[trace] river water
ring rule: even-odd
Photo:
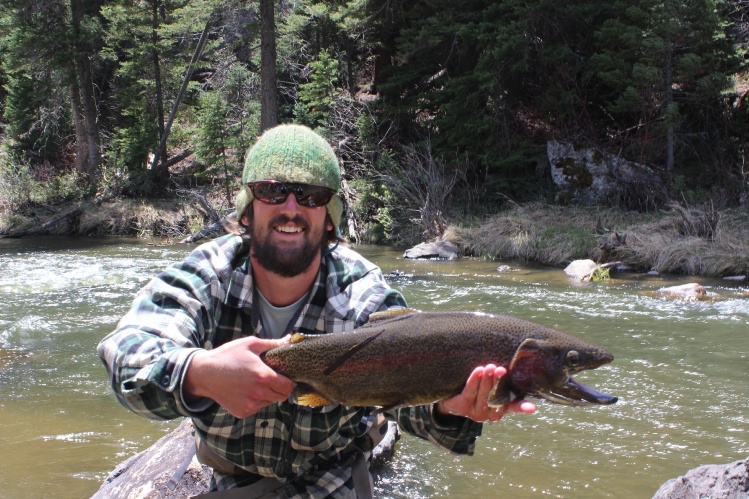
[[[411,306],[423,310],[471,310],[514,315],[576,334],[608,349],[616,356],[613,364],[577,375],[578,380],[620,398],[615,406],[569,407],[538,401],[535,415],[508,415],[500,423],[485,426],[474,457],[450,455],[414,437],[403,436],[393,461],[375,473],[376,496],[399,498],[465,497],[651,497],[663,482],[701,464],[730,462],[749,456],[749,302],[744,286],[720,280],[627,275],[594,284],[570,281],[561,270],[509,264],[512,270],[498,273],[499,262],[468,260],[453,262],[404,261],[397,250],[367,246],[356,249],[381,266],[391,284],[402,291]],[[115,401],[94,347],[112,329],[138,289],[160,270],[183,257],[192,247],[140,240],[43,237],[0,241],[0,498],[44,497],[71,498],[90,497],[117,463],[144,449],[178,425],[178,421],[154,422],[132,415]],[[665,299],[651,293],[659,287],[698,281],[710,292],[706,300]]]

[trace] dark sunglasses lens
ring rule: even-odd
[[[317,207],[326,205],[333,196],[334,191],[325,187],[302,184],[290,184],[278,182],[258,182],[250,185],[254,197],[263,202],[270,204],[281,204],[285,202],[289,194],[293,192],[297,201],[301,206],[310,207]]]
[[[300,205],[308,207],[317,207],[326,205],[331,199],[333,194],[332,190],[323,187],[313,186],[301,186],[294,191],[297,201]]]
[[[250,186],[254,195],[253,196],[262,201],[269,204],[282,204],[286,199],[288,195],[288,190],[284,184],[274,183],[257,183]]]

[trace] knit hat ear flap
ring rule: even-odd
[[[240,217],[252,201],[253,195],[247,184],[254,181],[271,180],[319,185],[338,191],[341,181],[339,163],[332,148],[322,137],[310,129],[300,125],[280,125],[265,132],[247,153],[242,178],[243,187],[237,197],[236,204],[237,213]],[[334,195],[326,207],[336,232],[339,228],[343,210],[343,205],[338,195]]]

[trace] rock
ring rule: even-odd
[[[200,464],[194,454],[193,423],[187,418],[179,427],[142,452],[133,456],[117,466],[97,492],[93,495],[91,499],[125,499],[186,498],[208,492],[213,471],[210,467]],[[394,455],[396,442],[401,437],[397,423],[388,420],[387,431],[382,440],[372,451],[371,467],[381,466]],[[184,474],[179,477],[175,476],[176,472],[190,458]]]
[[[639,197],[645,199],[659,199],[663,182],[655,171],[643,165],[629,162],[619,157],[591,148],[580,147],[572,144],[549,141],[547,145],[547,153],[551,169],[551,175],[557,190],[556,201],[562,204],[582,204],[587,205],[608,204],[623,192],[640,192]]]
[[[668,481],[662,485],[654,495],[652,499],[694,499],[709,498],[744,499],[749,498],[749,458],[724,465],[704,465],[691,470],[684,475]]]
[[[735,276],[727,276],[722,279],[737,282],[744,282],[748,276],[744,275],[739,275]]]
[[[668,287],[657,290],[657,294],[669,297],[686,297],[705,296],[707,293],[704,287],[697,283],[689,283],[687,284]]]
[[[199,463],[194,456],[193,426],[191,420],[185,420],[177,429],[160,439],[149,448],[120,464],[107,478],[104,483],[92,498],[97,499],[122,498],[188,498],[208,491],[213,469]],[[184,474],[180,477],[175,477],[175,472],[191,455],[192,457]],[[172,489],[169,483],[174,476],[175,482]]]
[[[459,252],[457,247],[448,241],[439,241],[432,243],[422,243],[410,249],[405,251],[403,257],[407,259],[439,259],[452,260],[457,259]]]
[[[591,274],[595,271],[598,266],[593,260],[586,259],[584,260],[576,260],[570,263],[564,270],[565,274],[573,278],[580,280],[586,280],[590,278]]]

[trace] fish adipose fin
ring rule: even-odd
[[[352,347],[347,351],[341,355],[330,364],[322,374],[329,375],[332,373],[342,365],[356,353],[368,345],[383,333],[385,329],[382,330],[373,334]]]

